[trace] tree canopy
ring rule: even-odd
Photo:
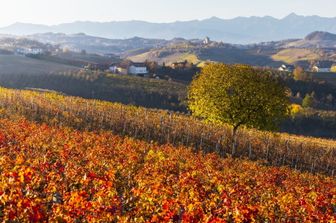
[[[333,65],[331,68],[331,72],[334,72],[335,74],[336,70],[336,65]]]
[[[306,94],[302,102],[302,107],[307,108],[313,107],[314,103],[314,98],[313,94]]]
[[[280,79],[275,77],[269,70],[257,69],[247,65],[237,65],[211,64],[204,67],[201,73],[197,75],[190,85],[188,95],[188,101],[189,109],[192,111],[193,115],[213,122],[226,123],[230,124],[235,130],[242,125],[249,127],[266,130],[273,130],[278,127],[279,122],[289,114],[289,99],[287,95],[287,89]]]
[[[293,73],[294,79],[298,81],[298,80],[301,81],[306,81],[310,79],[309,75],[305,71],[302,67],[298,66],[294,69]]]

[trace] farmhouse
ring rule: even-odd
[[[295,68],[293,65],[286,65],[285,64],[281,65],[278,69],[280,71],[289,72],[293,72]]]
[[[109,69],[112,72],[116,74],[124,74],[122,75],[128,74],[128,65],[126,64],[114,64],[110,66]]]
[[[148,73],[148,71],[147,67],[145,63],[134,63],[129,61],[125,61],[123,62],[118,64],[114,64],[109,67],[109,70],[117,74],[124,74],[139,75],[143,75]]]
[[[17,50],[16,48],[16,53],[22,55],[39,55],[44,53],[44,50],[40,48],[18,48]]]
[[[143,63],[132,63],[129,67],[128,69],[128,73],[134,75],[141,75],[146,74],[148,73],[147,66]]]
[[[209,37],[205,37],[204,41],[203,39],[203,44],[206,45],[210,44],[211,42],[210,38]]]

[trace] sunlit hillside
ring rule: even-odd
[[[208,124],[188,116],[162,110],[156,110],[94,100],[89,100],[73,97],[69,97],[53,93],[46,93],[1,89],[0,100],[2,106],[1,117],[18,119],[22,117],[30,120],[57,126],[67,126],[78,129],[95,131],[108,130],[120,135],[132,137],[148,141],[152,141],[164,144],[169,143],[177,146],[182,145],[193,148],[197,151],[215,152],[224,157],[231,156],[232,129],[225,125],[219,126]],[[332,140],[304,137],[285,134],[263,132],[250,129],[242,129],[238,135],[238,148],[235,157],[243,157],[253,160],[260,160],[270,165],[281,166],[288,166],[298,170],[323,173],[333,176],[336,168],[335,149],[336,142]]]
[[[60,95],[13,91],[1,89],[2,117],[11,116],[12,120],[0,117],[0,164],[1,168],[0,181],[0,194],[1,222],[43,222],[47,221],[66,222],[196,222],[276,222],[280,221],[311,222],[335,222],[335,196],[336,180],[330,177],[299,172],[288,167],[274,167],[266,165],[264,161],[256,162],[235,158],[226,158],[215,152],[208,153],[200,146],[198,152],[192,148],[170,144],[158,145],[156,135],[148,135],[160,130],[176,140],[176,135],[164,124],[152,126],[153,132],[147,131],[151,121],[161,115],[161,123],[168,122],[170,126],[181,125],[176,117],[168,120],[169,116],[158,113],[120,105],[72,98],[65,98]],[[146,142],[119,135],[131,133],[130,124],[136,121],[141,121],[133,134],[152,140]],[[301,138],[295,140],[322,146],[331,146],[332,142]],[[318,156],[334,156],[335,152],[328,153],[301,148],[307,154]],[[23,118],[24,116],[45,124],[36,124]],[[103,131],[104,123],[115,132]],[[138,120],[142,115],[149,116],[151,120]],[[120,117],[110,116],[115,112],[119,113]],[[83,130],[75,130],[67,126],[77,127]],[[258,135],[253,135],[254,139],[258,141]],[[94,132],[84,130],[89,127]],[[134,114],[131,121],[129,114]],[[147,126],[145,132],[142,126]]]

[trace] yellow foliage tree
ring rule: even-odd
[[[280,80],[276,78],[267,70],[257,69],[247,65],[237,65],[211,64],[204,67],[202,71],[192,82],[189,88],[188,97],[188,105],[194,116],[202,118],[212,122],[223,123],[227,123],[233,127],[233,135],[232,154],[235,155],[236,139],[236,134],[239,127],[243,125],[249,127],[267,130],[274,130],[278,125],[289,113],[289,99],[287,95],[287,89]]]
[[[305,81],[305,80],[309,79],[307,72],[306,74],[303,68],[299,66],[295,68],[293,72],[294,79],[297,80]]]
[[[332,72],[336,73],[336,65],[333,65],[331,68],[331,72]]]
[[[294,116],[299,113],[303,110],[302,106],[297,104],[292,104],[290,107],[290,112],[292,116]]]

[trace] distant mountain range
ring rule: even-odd
[[[282,19],[277,19],[269,16],[263,17],[239,17],[232,19],[222,19],[215,17],[203,20],[197,20],[181,22],[163,23],[153,23],[141,21],[105,22],[79,22],[69,23],[51,26],[22,23],[16,23],[7,27],[0,28],[0,33],[19,35],[29,35],[39,33],[53,32],[69,34],[80,33],[107,38],[122,39],[135,37],[165,39],[172,39],[176,37],[180,37],[188,39],[201,38],[208,36],[214,40],[241,44],[272,41],[294,38],[302,38],[308,34],[317,30],[336,33],[336,18],[327,18],[316,16],[301,16],[293,13]]]

